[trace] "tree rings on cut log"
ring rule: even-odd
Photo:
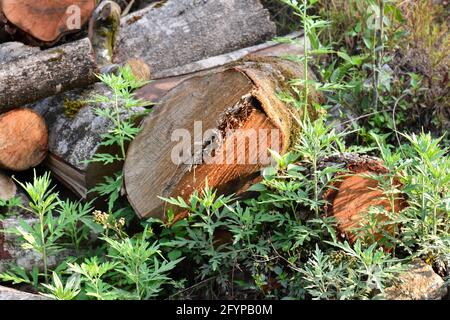
[[[276,58],[258,58],[254,57],[219,71],[214,71],[208,74],[188,79],[167,93],[155,107],[153,112],[144,120],[141,132],[130,145],[124,167],[124,180],[127,197],[137,213],[142,217],[154,216],[163,217],[168,207],[159,197],[181,197],[187,200],[193,192],[203,189],[207,179],[209,187],[217,189],[219,193],[227,194],[241,191],[260,169],[271,164],[271,158],[268,149],[272,149],[282,154],[288,150],[292,142],[292,135],[299,132],[299,126],[297,120],[301,118],[301,112],[279,100],[277,94],[281,91],[292,90],[285,84],[291,79],[304,77],[302,65]],[[312,90],[310,101],[318,102],[322,97]]]
[[[52,0],[4,0],[0,2],[1,10],[10,23],[31,35],[35,38],[44,42],[53,42],[58,40],[63,34],[80,30],[83,25],[88,21],[95,7],[96,0],[60,0],[56,1]]]
[[[41,116],[32,110],[31,109],[16,109],[0,115],[0,167],[10,170],[17,171],[27,170],[40,164],[46,158],[48,147],[48,131],[45,122]]]
[[[336,182],[332,184],[332,188],[328,189],[324,196],[328,203],[325,208],[328,216],[332,216],[336,218],[338,225],[338,230],[342,235],[353,243],[359,238],[366,236],[361,229],[363,229],[371,207],[382,207],[387,211],[392,211],[390,201],[379,187],[378,181],[368,176],[369,174],[384,175],[389,173],[388,169],[385,167],[380,159],[372,157],[353,154],[344,154],[339,156],[326,159],[322,165],[327,167],[327,163],[344,164],[344,170],[347,169],[347,172],[342,172]],[[390,225],[383,231],[381,226],[387,218],[385,215],[377,214],[376,218],[380,223],[380,230],[368,230],[373,234],[376,241],[380,240],[386,231],[392,234],[394,226]],[[394,203],[394,211],[398,212],[405,207],[405,201],[398,196]],[[393,179],[396,187],[400,187],[400,183],[397,179]]]

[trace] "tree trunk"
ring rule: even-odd
[[[238,192],[256,175],[261,168],[270,164],[270,156],[267,149],[271,148],[282,154],[288,151],[292,142],[292,135],[299,131],[298,121],[303,116],[300,111],[282,102],[277,95],[282,90],[295,95],[286,81],[296,78],[303,78],[303,67],[298,64],[280,59],[267,57],[261,58],[254,57],[220,70],[201,76],[188,79],[166,94],[143,123],[141,132],[130,145],[124,167],[125,189],[129,201],[140,217],[163,217],[166,210],[165,203],[157,197],[175,197],[180,196],[186,200],[195,190],[200,191],[208,181],[208,185],[222,193]],[[310,101],[321,102],[322,97],[311,89]]]
[[[95,153],[116,152],[116,150],[99,147],[101,140],[101,135],[106,132],[109,125],[108,121],[96,115],[91,104],[85,104],[81,102],[96,94],[109,94],[102,84],[96,84],[85,89],[80,89],[57,95],[34,104],[32,108],[44,117],[49,127],[49,144],[50,154],[45,164],[60,181],[82,198],[88,197],[87,191],[103,180],[105,176],[110,176],[122,168],[123,164],[119,163],[106,166],[93,163],[88,164],[84,161],[91,159]],[[257,46],[243,49],[216,57],[212,57],[180,68],[170,73],[173,77],[153,81],[135,93],[139,98],[156,102],[170,90],[185,80],[195,76],[199,76],[210,73],[212,69],[216,71],[226,69],[223,65],[237,60],[250,53],[261,56],[274,56],[286,54],[302,54],[301,50],[297,47],[285,44],[266,43]]]
[[[116,47],[115,63],[122,64],[133,58],[140,58],[150,66],[154,79],[166,76],[167,70],[264,41],[275,36],[275,25],[270,21],[268,13],[257,0],[232,1],[226,0],[207,1],[185,0],[170,0],[160,7],[150,7],[134,13],[124,18]],[[89,85],[96,81],[95,73],[99,72],[92,53],[89,40],[85,38],[71,43],[30,55],[25,55],[20,59],[5,58],[0,64],[0,112],[51,96],[61,92]]]
[[[48,132],[47,127],[42,117],[31,109],[16,109],[0,115],[0,167],[8,170],[21,171],[34,167],[41,163],[47,155],[48,147]]]

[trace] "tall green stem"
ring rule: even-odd
[[[309,26],[307,22],[307,11],[308,1],[304,0],[303,15],[303,20],[304,36],[303,40],[304,50],[304,91],[303,96],[304,102],[304,121],[306,121],[308,113],[308,97],[309,93],[308,82],[308,75],[309,51],[307,39],[309,36]]]
[[[39,213],[40,233],[42,249],[42,255],[44,271],[45,283],[48,284],[48,269],[47,252],[45,236],[44,231],[44,217],[45,211],[44,209]]]
[[[319,184],[317,172],[317,159],[318,158],[314,157],[313,162],[313,168],[314,186],[314,200],[315,206],[314,211],[315,209],[315,214],[316,218],[319,218],[319,204],[318,206],[319,199],[319,195],[318,184]]]

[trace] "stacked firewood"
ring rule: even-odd
[[[0,199],[6,200],[16,195],[17,187],[9,177],[12,173],[33,168],[42,163],[67,187],[82,199],[88,198],[90,189],[118,170],[123,169],[124,175],[123,193],[140,217],[163,217],[167,209],[159,197],[181,196],[185,199],[208,184],[223,193],[243,193],[258,177],[261,169],[270,164],[269,148],[283,154],[290,150],[295,136],[300,133],[299,120],[303,116],[299,110],[279,99],[279,93],[283,91],[295,95],[287,83],[294,78],[305,78],[302,65],[279,58],[285,54],[302,54],[301,50],[292,45],[268,43],[275,35],[277,29],[259,0],[227,1],[170,0],[151,5],[121,18],[117,39],[109,49],[113,48],[110,65],[123,65],[139,59],[141,66],[134,71],[153,81],[135,93],[140,98],[157,103],[150,114],[141,123],[141,133],[129,144],[126,162],[107,166],[86,162],[97,153],[105,153],[100,146],[102,135],[107,132],[110,124],[94,112],[94,105],[86,102],[74,115],[68,115],[65,106],[66,101],[86,101],[95,94],[104,94],[106,90],[95,75],[105,70],[104,57],[99,58],[95,49],[99,42],[92,39],[93,26],[110,13],[95,8],[96,0],[32,1],[2,0],[0,4],[0,168],[5,171],[0,176]],[[362,193],[373,188],[372,182],[366,179],[342,181],[343,186],[349,185],[351,193],[333,194],[330,202],[340,204],[333,212],[346,226],[355,213],[350,204]],[[68,20],[73,19],[69,6],[79,6],[80,22],[76,28],[67,28]],[[362,172],[383,173],[384,167],[351,164]],[[319,93],[309,90],[311,104],[324,101]],[[79,36],[70,41],[68,35],[86,30],[89,24],[89,37]],[[25,44],[14,42],[1,42],[7,35],[17,40],[26,38]],[[376,195],[364,196],[364,207],[371,205]],[[184,136],[194,140],[194,146],[179,144]],[[114,8],[110,1],[102,1],[106,8]],[[3,251],[0,238],[0,260]],[[204,129],[196,130],[199,122]],[[207,130],[215,133],[206,137]],[[41,45],[31,48],[30,43]]]
[[[93,40],[89,37],[68,41],[68,35],[82,32],[103,16],[93,16],[96,0],[75,0],[53,1],[43,0],[23,1],[7,0],[0,2],[0,168],[9,172],[23,171],[38,165],[45,159],[50,167],[57,162],[57,167],[63,166],[60,176],[78,177],[88,171],[83,162],[96,152],[101,134],[105,132],[107,125],[104,120],[99,128],[89,127],[83,130],[81,120],[93,121],[95,116],[89,108],[79,113],[79,119],[71,119],[64,113],[63,102],[67,96],[76,96],[79,100],[103,89],[101,85],[95,84],[100,67],[93,49]],[[189,73],[196,63],[205,59],[270,40],[275,35],[275,25],[270,21],[268,13],[257,0],[251,0],[233,3],[223,0],[201,3],[190,0],[164,2],[157,6],[154,1],[147,1],[151,5],[134,13],[123,16],[111,63],[124,64],[137,57],[151,71],[153,79]],[[86,182],[77,180],[82,188],[70,186],[81,196],[86,196]],[[15,42],[1,42],[10,39],[19,40],[28,45]],[[78,25],[73,21],[78,13]],[[74,184],[69,177],[67,184]],[[215,13],[220,9],[221,15]]]

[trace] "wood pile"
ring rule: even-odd
[[[145,119],[136,118],[143,131],[130,143],[125,163],[117,162],[109,166],[86,162],[96,154],[116,151],[99,145],[111,124],[94,112],[94,107],[108,107],[85,102],[95,94],[110,95],[108,91],[96,76],[105,66],[100,60],[91,36],[79,38],[69,42],[64,40],[68,33],[86,28],[89,19],[92,27],[93,0],[65,0],[60,2],[41,0],[22,1],[0,1],[0,168],[7,171],[0,173],[0,198],[6,201],[21,191],[9,177],[15,172],[33,168],[42,163],[66,186],[80,198],[87,199],[91,188],[121,169],[124,174],[123,193],[140,217],[164,217],[167,207],[159,197],[181,197],[185,199],[208,184],[222,193],[239,193],[245,191],[263,167],[270,165],[269,148],[282,154],[290,150],[294,135],[300,134],[299,121],[303,116],[301,112],[279,99],[279,92],[292,92],[288,80],[303,77],[303,66],[279,57],[285,54],[302,54],[301,50],[293,46],[266,42],[275,36],[275,26],[258,0],[228,1],[169,0],[158,6],[151,6],[122,17],[110,65],[134,64],[134,73],[144,79],[154,80],[136,92],[137,97],[157,103]],[[347,194],[345,190],[355,188],[364,193],[374,186],[370,181],[356,179],[342,181],[337,194],[329,195],[332,206],[330,213],[341,219],[343,233],[347,230],[348,208],[358,202],[369,204],[378,195],[370,193],[360,200],[355,193]],[[73,4],[83,7],[80,28],[76,30],[66,30],[58,24],[68,18],[64,9]],[[4,30],[10,33],[18,32],[40,44],[41,48],[11,42],[1,43]],[[15,241],[4,236],[0,240],[0,258],[19,259],[22,253],[13,249],[12,244],[7,251],[4,246]],[[311,89],[309,101],[321,103],[323,97]],[[136,117],[143,109],[138,108],[123,114],[126,118]],[[68,114],[71,103],[79,106],[76,113]],[[36,26],[36,22],[47,18],[53,23]],[[14,225],[14,220],[4,219],[2,225]],[[37,6],[46,8],[39,14],[33,9]]]

